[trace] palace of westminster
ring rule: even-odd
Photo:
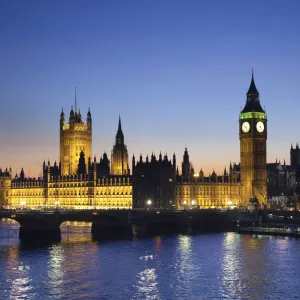
[[[247,95],[246,104],[240,113],[239,124],[240,154],[240,164],[233,163],[218,176],[214,171],[206,177],[202,169],[196,174],[189,159],[188,151],[185,147],[180,174],[177,166],[175,153],[170,160],[167,155],[157,157],[153,154],[143,159],[142,154],[138,159],[133,155],[130,170],[127,147],[124,142],[124,135],[119,117],[118,128],[110,160],[105,152],[98,162],[96,157],[92,158],[92,122],[91,111],[87,113],[86,123],[83,122],[81,114],[72,108],[67,122],[63,110],[60,116],[60,161],[51,165],[49,161],[43,164],[43,176],[37,179],[25,177],[23,167],[20,173],[13,176],[11,169],[0,170],[0,206],[37,208],[46,206],[50,207],[73,208],[120,209],[154,207],[163,208],[178,207],[182,208],[189,207],[211,208],[246,207],[251,199],[257,200],[259,204],[264,205],[270,204],[270,199],[277,202],[283,199],[294,199],[299,194],[298,187],[300,163],[300,150],[298,144],[290,149],[291,159],[290,166],[279,162],[266,164],[267,116],[260,103],[259,95],[252,75],[252,79]]]

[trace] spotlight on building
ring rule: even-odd
[[[229,201],[227,201],[228,208],[231,208],[233,203],[230,199]]]
[[[56,209],[58,209],[59,203],[59,201],[55,201],[55,204],[54,202]]]
[[[25,208],[26,206],[26,201],[24,200],[23,199],[20,203],[21,208]]]

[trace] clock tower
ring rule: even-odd
[[[240,114],[239,125],[240,147],[241,188],[241,206],[247,206],[250,199],[257,199],[260,205],[265,204],[267,200],[267,182],[266,159],[267,124],[267,118],[265,112],[261,106],[258,91],[255,85],[254,78],[252,72],[252,80],[247,94],[247,98],[245,106]]]

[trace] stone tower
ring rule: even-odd
[[[60,151],[61,173],[62,176],[67,175],[72,175],[77,174],[80,152],[83,151],[86,159],[91,158],[92,150],[92,120],[90,110],[88,111],[86,124],[83,123],[80,111],[78,112],[72,108],[70,112],[69,123],[66,123],[65,118],[64,111],[61,112],[60,123]]]
[[[1,168],[0,169],[0,208],[2,208],[4,206],[11,205],[11,188],[12,174],[11,167],[8,171],[7,167],[3,172]]]
[[[292,144],[291,146],[290,153],[290,164],[293,171],[297,171],[300,167],[300,150],[299,145],[300,144],[296,143],[296,147],[294,149]]]
[[[240,114],[239,125],[240,147],[241,188],[241,206],[247,206],[250,199],[257,199],[260,204],[265,204],[267,200],[267,182],[266,159],[267,124],[267,118],[265,112],[261,106],[258,91],[255,85],[254,78],[252,72],[252,80],[247,95],[246,105]]]
[[[128,162],[128,153],[126,145],[124,143],[124,136],[122,130],[120,116],[119,118],[118,131],[117,131],[115,143],[111,155],[111,175],[129,175],[130,173]]]
[[[191,174],[191,165],[189,160],[189,156],[187,148],[185,148],[184,155],[183,154],[182,171],[182,176],[184,181],[189,181]]]

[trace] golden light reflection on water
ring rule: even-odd
[[[266,294],[267,295],[271,293],[268,290],[268,285],[269,279],[272,275],[269,269],[268,256],[264,254],[268,253],[265,249],[266,242],[267,244],[270,237],[262,235],[244,235],[241,241],[241,248],[239,252],[240,260],[242,264],[242,271],[240,276],[243,283],[243,294],[248,294],[248,299],[265,299]],[[248,293],[251,289],[251,294]]]
[[[75,227],[90,227],[92,226],[92,222],[88,222],[72,221],[66,221],[61,224],[60,228],[62,228],[70,226]]]
[[[254,250],[258,250],[260,247],[260,243],[261,245],[259,238],[260,237],[251,237],[253,238],[249,238],[248,241],[248,249]]]
[[[93,241],[91,233],[91,227],[92,223],[90,222],[66,221],[60,225],[62,239],[60,243],[64,245],[66,244],[85,243],[89,243]]]
[[[7,271],[3,271],[9,275],[9,277],[17,277],[11,281],[11,286],[10,295],[12,299],[25,299],[29,297],[29,293],[32,289],[30,282],[31,281],[28,273],[31,267],[23,262],[20,262],[19,253],[19,247],[12,247],[8,249]]]
[[[8,259],[7,264],[8,262],[8,268],[12,269],[17,262],[18,262],[19,256],[19,247],[15,247],[17,246],[13,247],[10,247],[8,250]]]

